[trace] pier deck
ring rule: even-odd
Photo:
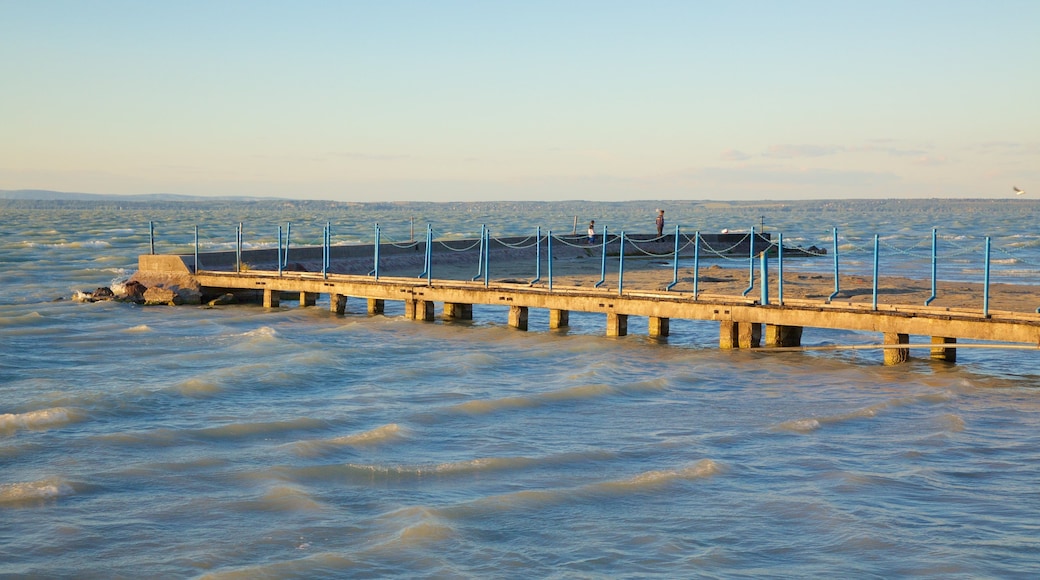
[[[566,327],[569,311],[606,314],[606,335],[622,336],[628,333],[628,316],[648,317],[650,336],[667,336],[669,319],[716,321],[720,324],[720,348],[753,348],[762,346],[799,346],[803,327],[879,332],[885,344],[895,347],[884,350],[886,365],[906,361],[909,350],[897,346],[908,343],[910,335],[928,336],[936,346],[931,349],[932,358],[955,361],[957,339],[1040,345],[1040,316],[1023,313],[962,311],[947,308],[904,305],[881,305],[875,309],[869,305],[833,304],[810,300],[786,300],[781,304],[759,304],[756,300],[738,296],[716,296],[686,292],[626,291],[581,287],[547,287],[528,284],[394,278],[296,272],[230,272],[200,271],[193,275],[207,293],[229,292],[233,293],[252,292],[268,307],[278,306],[283,295],[299,295],[300,305],[313,304],[317,294],[329,294],[331,309],[342,313],[348,296],[369,300],[369,312],[382,313],[382,300],[396,300],[405,303],[406,316],[419,320],[434,320],[435,303],[442,304],[445,318],[471,318],[473,304],[504,306],[510,308],[510,326],[527,330],[527,310],[533,307],[550,310],[550,328]]]

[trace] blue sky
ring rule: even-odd
[[[37,189],[122,194],[165,192],[201,195],[252,195],[352,201],[775,199],[930,197],[1007,197],[1014,184],[1040,196],[1040,6],[1035,0],[945,1],[459,1],[110,1],[0,0],[0,189]]]

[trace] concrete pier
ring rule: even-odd
[[[931,359],[954,363],[959,339],[1040,345],[1040,315],[1030,313],[963,311],[932,307],[899,305],[873,308],[851,304],[834,304],[810,300],[785,300],[783,304],[760,304],[757,300],[741,296],[696,296],[688,292],[607,290],[593,287],[550,288],[517,282],[488,283],[463,280],[433,280],[299,272],[274,272],[251,269],[245,272],[209,271],[192,272],[187,265],[188,256],[142,256],[140,266],[170,277],[191,277],[201,288],[204,296],[233,293],[241,300],[260,302],[267,308],[279,308],[282,296],[299,296],[299,306],[314,305],[319,293],[330,296],[330,311],[343,315],[349,295],[367,300],[369,314],[382,314],[385,300],[404,302],[406,318],[422,321],[433,321],[435,304],[443,304],[443,318],[454,320],[472,320],[474,304],[508,307],[509,326],[527,331],[530,308],[548,309],[549,329],[566,328],[572,311],[605,314],[605,335],[620,337],[627,335],[629,316],[643,316],[648,318],[648,336],[668,337],[672,319],[714,321],[719,324],[719,349],[748,349],[766,347],[799,347],[805,328],[841,329],[879,333],[882,343],[884,364],[899,364],[909,359],[911,349],[899,347],[908,344],[911,335],[929,338]]]

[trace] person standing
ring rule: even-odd
[[[664,223],[664,209],[657,209],[658,214],[656,220],[657,235],[660,237],[663,233]]]
[[[588,229],[588,244],[590,245],[595,243],[595,221],[591,219]]]

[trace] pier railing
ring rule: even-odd
[[[578,261],[584,274],[592,274],[589,263],[598,263],[597,289],[611,279],[618,295],[646,289],[625,287],[626,259],[655,267],[671,266],[672,278],[663,289],[672,292],[688,292],[696,301],[708,279],[701,268],[706,260],[747,271],[747,285],[739,293],[745,298],[758,287],[758,304],[784,304],[791,285],[790,260],[797,259],[799,280],[809,273],[816,282],[827,276],[833,283],[833,292],[820,298],[825,302],[869,296],[871,309],[878,310],[884,278],[928,280],[930,293],[922,301],[926,307],[941,297],[939,281],[978,284],[981,289],[981,313],[989,316],[993,274],[991,238],[971,239],[940,235],[936,228],[908,246],[899,247],[887,236],[856,237],[843,234],[835,227],[829,233],[830,248],[785,246],[783,233],[740,232],[713,234],[689,233],[676,226],[673,233],[654,235],[615,233],[605,227],[593,237],[573,233],[557,234],[537,227],[529,236],[495,236],[486,225],[481,225],[479,238],[438,238],[431,223],[420,240],[410,231],[408,240],[393,240],[375,223],[370,244],[357,238],[334,241],[332,222],[325,222],[320,239],[293,238],[292,223],[277,226],[276,239],[245,240],[241,222],[234,228],[233,243],[225,237],[201,238],[197,225],[194,232],[192,265],[195,271],[256,269],[284,271],[304,269],[323,273],[364,274],[377,279],[389,270],[396,276],[409,268],[420,268],[411,274],[432,283],[445,263],[457,266],[468,261],[474,270],[464,278],[488,284],[502,264],[509,262],[508,272],[515,272],[517,263],[530,265],[522,282],[553,287],[554,275],[573,279]],[[1015,266],[1020,277],[1023,265],[1040,274],[1040,265],[1032,264],[1012,248],[996,248],[1005,257],[998,262],[999,266]],[[149,222],[149,252],[156,253],[155,224]],[[870,290],[846,287],[852,283],[870,282]],[[559,272],[565,261],[571,266],[566,272]]]

